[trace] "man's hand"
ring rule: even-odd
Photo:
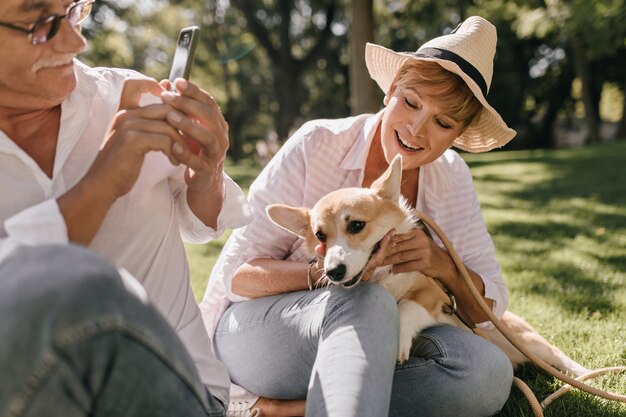
[[[147,79],[130,79],[125,82],[121,97],[119,110],[113,120],[105,142],[85,179],[99,182],[102,191],[113,199],[117,199],[130,191],[138,177],[146,154],[151,151],[159,151],[166,155],[173,164],[178,164],[178,160],[173,153],[172,149],[174,144],[183,142],[182,138],[176,129],[167,122],[167,115],[173,111],[171,106],[164,104],[155,104],[139,108],[139,100],[142,94],[148,93],[158,96],[164,91],[155,80]]]
[[[222,206],[223,190],[223,166],[229,144],[228,135],[228,126],[216,102],[208,93],[189,82],[183,79],[176,79],[175,84],[178,93],[166,92],[161,95],[164,103],[175,109],[167,114],[167,121],[171,126],[182,134],[183,141],[173,143],[172,150],[173,157],[182,164],[186,165],[185,180],[188,186],[187,198],[190,208],[207,226],[216,227],[218,216]],[[169,89],[169,82],[165,80],[161,82],[162,88]]]
[[[188,167],[185,178],[189,187],[201,190],[218,180],[222,182],[222,170],[227,150],[229,146],[228,133],[228,125],[213,97],[193,84],[183,79],[177,79],[175,84],[179,94],[171,92],[165,92],[162,96],[164,103],[171,105],[176,111],[168,112],[167,119],[170,124],[181,132],[185,146],[174,145],[173,153],[178,160]],[[163,81],[161,85],[165,88],[169,82]]]
[[[167,115],[175,109],[166,104],[156,104],[144,107],[138,107],[141,95],[147,93],[159,96],[164,90],[154,79],[129,79],[125,81],[118,111],[112,122],[104,144],[86,175],[77,185],[63,195],[57,200],[67,226],[69,239],[75,243],[88,244],[96,233],[111,206],[117,199],[130,191],[137,180],[146,154],[151,151],[163,152],[173,164],[178,164],[178,160],[172,152],[173,143],[184,143],[180,133],[167,122]]]

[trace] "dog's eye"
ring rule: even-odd
[[[347,229],[348,233],[352,234],[356,234],[362,231],[365,226],[365,222],[359,221],[352,221],[348,224]]]
[[[318,239],[320,242],[324,243],[326,241],[327,237],[323,232],[319,231],[317,231],[315,235]]]

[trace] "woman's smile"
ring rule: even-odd
[[[424,149],[425,148],[414,145],[409,144],[407,140],[400,136],[399,132],[396,129],[395,134],[396,132],[396,138],[398,143],[402,149],[408,152],[417,152]]]

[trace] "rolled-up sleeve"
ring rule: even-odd
[[[484,284],[484,296],[494,301],[493,311],[496,316],[501,317],[508,306],[508,288],[501,275],[501,270],[496,258],[495,246],[485,224],[470,170],[466,163],[459,158],[456,165],[459,181],[457,191],[461,197],[454,206],[454,210],[465,219],[465,225],[457,235],[458,249],[460,249],[460,255],[465,265],[480,276]]]
[[[303,202],[306,165],[302,143],[302,134],[296,132],[292,137],[281,149],[255,181],[250,188],[248,199],[252,216],[252,222],[245,227],[234,232],[224,248],[213,271],[211,280],[218,278],[223,282],[226,295],[231,301],[241,301],[247,299],[233,293],[231,287],[233,274],[241,265],[254,259],[285,259],[289,253],[293,245],[298,239],[295,235],[277,226],[270,220],[265,211],[266,207],[270,204],[280,203],[292,206],[301,206]]]
[[[170,179],[170,186],[173,190],[174,195],[177,207],[178,222],[183,240],[190,243],[205,243],[209,241],[220,237],[226,229],[235,229],[243,226],[250,222],[251,218],[247,201],[242,190],[229,176],[224,173],[224,195],[221,209],[217,219],[217,226],[215,229],[204,224],[192,211],[187,201],[187,188],[183,179],[178,177]]]
[[[498,317],[502,316],[508,305],[508,291],[507,286],[502,277],[500,267],[497,261],[494,244],[485,224],[469,167],[456,152],[449,150],[440,159],[425,167],[424,193],[423,208],[438,224],[446,234],[465,265],[480,276],[484,284],[484,293],[485,297],[493,300],[493,311]],[[433,233],[433,238],[439,246],[444,247],[440,238]],[[488,326],[487,322],[481,323],[481,327]]]
[[[0,263],[16,249],[25,246],[31,246],[45,244],[66,244],[69,242],[65,220],[60,210],[56,200],[50,199],[28,208],[19,212],[5,220],[4,227],[7,236],[0,240]]]
[[[496,316],[501,317],[506,309],[508,304],[508,289],[506,284],[502,278],[500,268],[495,256],[495,247],[483,220],[477,198],[472,205],[470,217],[468,224],[467,237],[464,247],[468,249],[463,255],[464,264],[482,277],[484,285],[484,296],[494,301],[493,310]]]

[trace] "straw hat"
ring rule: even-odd
[[[412,59],[435,62],[463,79],[484,108],[477,123],[472,124],[452,143],[456,147],[469,152],[484,152],[504,145],[514,137],[516,132],[508,127],[496,110],[489,105],[486,99],[493,75],[493,63],[496,47],[497,37],[496,28],[486,19],[473,15],[460,24],[452,33],[432,39],[423,45],[415,52],[396,52],[375,44],[367,43],[365,57],[367,67],[371,77],[376,81],[381,89],[387,94],[400,68],[407,60]]]

